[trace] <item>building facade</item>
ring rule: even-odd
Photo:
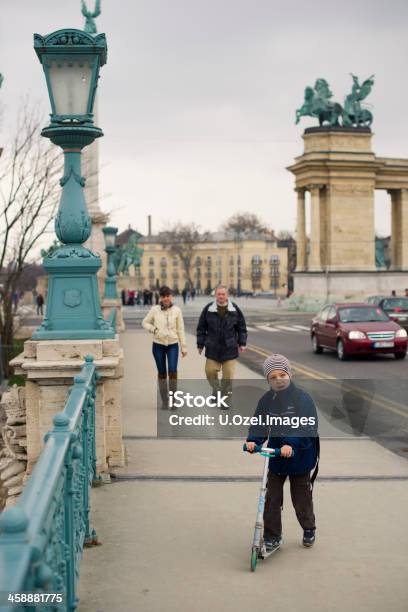
[[[226,232],[212,232],[195,246],[189,273],[192,284],[198,294],[209,294],[219,284],[227,286],[232,293],[257,292],[267,292],[277,296],[286,296],[288,288],[288,248],[278,246],[277,238],[268,234],[249,234],[239,239]],[[120,280],[120,288],[155,289],[162,285],[168,285],[176,292],[181,291],[190,284],[181,259],[171,256],[162,245],[159,235],[149,235],[141,237],[138,243],[143,250],[140,269],[136,271],[132,265],[129,270],[129,276],[123,275]]]

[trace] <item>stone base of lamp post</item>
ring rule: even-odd
[[[123,352],[119,345],[118,335],[114,339],[86,340],[27,340],[24,344],[24,351],[10,362],[15,368],[15,373],[25,376],[25,397],[27,440],[27,471],[30,473],[40,454],[43,444],[43,436],[52,426],[52,418],[54,414],[63,410],[73,378],[80,371],[86,355],[93,355],[101,377],[97,384],[96,403],[96,441],[97,469],[99,473],[107,473],[112,466],[124,466],[124,449],[122,437],[122,417],[121,412],[123,365]]]
[[[123,313],[121,300],[118,298],[111,299],[103,298],[101,303],[102,313],[105,320],[107,320],[113,307],[116,311],[116,329],[119,333],[125,331],[125,325],[123,317]]]

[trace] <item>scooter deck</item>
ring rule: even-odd
[[[276,552],[281,548],[281,544],[278,545],[273,547],[272,549],[268,550],[266,548],[264,544],[259,552],[258,557],[258,558],[262,559],[266,559],[272,555]]]

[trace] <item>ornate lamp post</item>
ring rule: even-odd
[[[107,266],[107,275],[105,279],[104,298],[107,299],[117,299],[116,270],[113,261],[113,255],[116,249],[116,235],[119,228],[107,226],[103,228],[103,232],[105,241],[105,250],[107,254],[108,265]]]
[[[62,245],[46,258],[43,264],[48,273],[49,283],[46,315],[41,325],[33,335],[33,339],[97,339],[112,338],[116,335],[110,324],[103,319],[99,297],[96,273],[101,267],[101,259],[82,245],[91,233],[91,223],[85,202],[83,188],[86,180],[81,176],[81,150],[103,134],[102,130],[93,124],[93,108],[100,67],[106,63],[107,47],[104,33],[94,36],[77,29],[63,29],[44,36],[34,34],[34,48],[44,69],[51,106],[50,125],[42,130],[42,134],[64,150],[64,174],[60,182],[63,189],[58,213],[55,222],[55,231]]]

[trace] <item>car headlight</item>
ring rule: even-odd
[[[407,331],[405,329],[401,329],[397,331],[395,337],[398,338],[406,338],[407,336]]]
[[[364,333],[360,331],[350,331],[348,335],[349,339],[353,340],[354,339],[365,339],[366,337],[365,333]]]

